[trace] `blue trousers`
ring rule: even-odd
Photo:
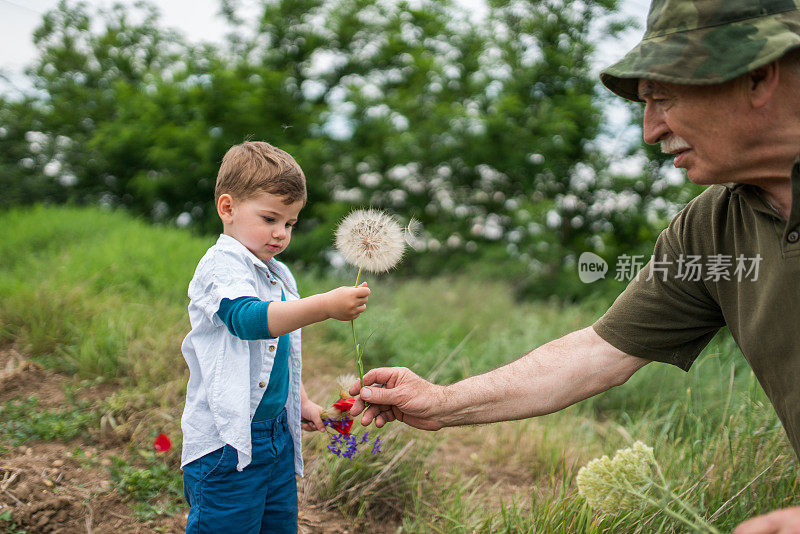
[[[240,472],[236,470],[239,455],[234,448],[227,445],[185,465],[183,469],[184,494],[190,506],[186,530],[187,534],[213,533],[237,534],[264,533],[287,533],[296,534],[298,530],[298,500],[294,466],[294,447],[288,428],[285,409],[277,418],[251,424],[252,448],[252,462]]]

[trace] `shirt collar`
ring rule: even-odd
[[[286,267],[280,262],[271,257],[266,264],[256,256],[240,242],[236,239],[225,234],[220,234],[216,245],[223,250],[227,250],[240,255],[248,260],[257,268],[264,272],[271,282],[278,278],[290,293],[299,298],[299,294],[296,283]]]
[[[751,185],[734,182],[728,182],[722,184],[732,193],[740,194],[745,200],[754,210],[762,212],[775,217],[780,217],[769,205],[763,197],[758,193],[759,188]],[[793,164],[791,175],[792,205],[788,225],[793,227],[800,223],[800,155]]]
[[[225,234],[220,234],[217,243],[218,247],[241,255],[249,261],[255,266],[270,275],[269,270],[266,264],[256,256],[240,242],[236,239]]]
[[[760,212],[775,218],[780,218],[780,216],[767,202],[759,192],[759,188],[750,184],[732,183],[726,183],[725,186],[732,194],[736,194],[742,197],[747,204],[755,211]]]
[[[791,176],[792,202],[789,219],[787,226],[787,230],[794,230],[800,223],[800,154],[793,165]]]

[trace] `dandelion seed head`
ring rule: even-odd
[[[394,267],[402,257],[405,246],[405,238],[403,230],[395,218],[381,211],[370,209],[353,211],[340,223],[337,229],[335,246],[346,262],[359,268],[375,273],[385,272]]]
[[[336,378],[336,382],[338,390],[338,395],[340,399],[346,399],[350,397],[349,390],[350,386],[355,383],[358,379],[355,375],[351,374],[346,374],[344,375],[340,375]]]
[[[579,492],[592,508],[606,512],[614,513],[636,509],[640,499],[631,492],[645,493],[651,484],[653,471],[656,462],[652,448],[637,440],[630,448],[618,450],[612,459],[606,456],[592,460],[579,470],[576,479]]]
[[[423,225],[418,219],[411,218],[408,224],[404,230],[404,235],[407,245],[414,250],[420,250],[425,241],[423,238]]]

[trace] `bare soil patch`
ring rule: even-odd
[[[116,433],[103,428],[91,429],[89,438],[60,442],[31,442],[15,447],[0,440],[0,450],[5,450],[0,457],[0,514],[10,509],[15,526],[29,533],[68,533],[121,534],[165,532],[185,532],[187,507],[179,514],[147,522],[136,519],[130,501],[116,489],[107,468],[113,456],[124,457],[127,443]],[[29,359],[14,347],[0,348],[0,403],[37,396],[39,409],[56,409],[65,407],[70,403],[64,391],[75,384],[73,378],[48,369]],[[300,532],[304,534],[354,534],[360,530],[348,523],[339,511],[322,509],[304,498],[304,482],[301,478],[298,482],[300,494]],[[99,403],[116,391],[116,384],[105,383],[91,386],[73,387],[76,400]],[[323,393],[334,388],[334,368],[326,368],[324,372],[310,372],[305,380],[311,391]],[[368,529],[377,534],[396,532],[396,526],[385,525]],[[0,531],[11,528],[11,524],[0,520]],[[82,460],[75,457],[76,448],[87,458]]]
[[[122,450],[98,451],[77,441],[70,443],[37,442],[15,448],[12,452],[4,454],[0,466],[0,510],[12,509],[14,523],[28,533],[117,533],[180,532],[185,530],[185,519],[179,516],[158,519],[149,524],[138,521],[132,514],[130,506],[114,488],[108,472],[104,467],[112,454],[121,454]],[[99,467],[93,467],[74,459],[72,452],[80,446],[89,458],[97,457]]]
[[[69,442],[31,442],[15,447],[0,440],[0,445],[5,451],[0,459],[0,513],[11,510],[14,524],[28,533],[113,533],[180,532],[185,531],[185,516],[163,517],[148,523],[137,520],[129,503],[114,487],[107,467],[112,456],[124,456],[123,446],[96,448],[93,435],[90,440],[73,440]],[[0,351],[0,402],[37,396],[39,408],[59,408],[69,403],[64,389],[71,378],[44,368],[40,365],[26,358],[11,346]],[[115,390],[114,384],[102,384],[77,389],[76,399],[82,401],[99,402]],[[88,461],[80,461],[73,456],[76,449],[82,451]],[[10,524],[0,520],[0,528],[10,529]]]

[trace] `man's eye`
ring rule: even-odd
[[[268,223],[273,223],[275,221],[274,218],[270,217],[263,217],[264,221]]]
[[[286,223],[285,227],[290,229],[293,228],[294,224],[295,223]]]

